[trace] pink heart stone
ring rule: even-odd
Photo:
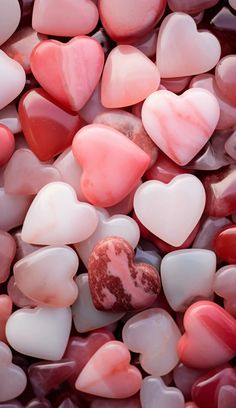
[[[224,96],[232,105],[236,106],[236,80],[235,76],[236,68],[236,55],[229,55],[220,60],[216,67],[215,74],[216,81],[218,86],[220,90]]]
[[[13,135],[11,131],[5,126],[1,124],[0,125],[0,148],[1,146],[0,155],[0,166],[2,166],[6,164],[12,155],[14,151],[15,147],[15,140]]]
[[[3,294],[4,295],[0,295],[0,341],[7,342],[5,331],[5,329],[6,323],[12,312],[12,302],[11,298],[7,295]]]
[[[120,132],[108,126],[95,124],[83,127],[74,138],[72,146],[72,150],[76,159],[84,171],[81,180],[81,189],[88,201],[97,206],[102,207],[108,207],[116,204],[128,195],[137,184],[147,168],[150,162],[149,156]]]
[[[26,80],[25,72],[21,65],[13,59],[9,58],[7,54],[0,50],[0,87],[1,91],[0,98],[0,110],[6,106],[14,100],[21,92],[25,86]]]
[[[193,14],[201,12],[201,11],[212,7],[220,1],[218,0],[172,0],[168,0],[168,4],[171,10],[174,11],[181,11],[189,14]]]
[[[9,233],[0,230],[0,283],[4,282],[8,279],[10,272],[11,265],[15,255],[16,251],[16,244],[14,239]]]
[[[8,231],[23,224],[24,219],[33,198],[24,195],[20,196],[10,195],[5,192],[4,188],[0,187],[0,229],[5,230],[3,231]]]
[[[191,89],[178,96],[169,91],[163,90],[155,92],[148,97],[143,104],[142,113],[142,118],[145,129],[154,142],[159,146],[161,150],[175,162],[180,165],[185,165],[197,154],[210,138],[218,122],[220,112],[218,103],[215,97],[211,93],[201,89]]]

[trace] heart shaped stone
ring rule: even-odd
[[[196,226],[203,212],[205,205],[205,191],[202,184],[197,177],[189,174],[182,174],[174,178],[170,183],[166,184],[159,181],[148,181],[142,184],[136,191],[134,199],[134,209],[137,216],[141,223],[151,232],[164,241],[176,247],[182,245]]]
[[[10,297],[7,295],[3,294],[1,295],[0,296],[0,341],[7,342],[6,338],[5,329],[6,323],[12,312],[12,301]]]
[[[23,392],[26,386],[27,382],[27,378],[24,372],[21,368],[14,364],[12,364],[12,354],[10,349],[7,345],[0,341],[0,375],[1,379],[0,386],[0,402],[4,402],[17,397]]]
[[[221,268],[216,272],[214,282],[213,289],[216,294],[224,299],[224,308],[231,314],[236,317],[236,265],[228,265]]]
[[[51,40],[45,41],[38,45],[33,51],[31,55],[31,69],[36,79],[40,84],[54,99],[67,108],[77,112],[84,106],[92,94],[100,78],[102,72],[104,61],[104,53],[102,48],[97,41],[89,37],[84,36],[80,36],[74,38],[65,44],[55,40]],[[45,59],[47,63],[45,66]]]
[[[235,130],[227,140],[224,145],[226,153],[235,161],[236,159],[236,132]]]
[[[236,81],[235,77],[236,63],[236,55],[228,55],[220,60],[216,67],[215,72],[215,77],[217,85],[222,93],[229,102],[235,106],[236,104]]]
[[[70,308],[53,308],[39,307],[34,309],[23,308],[18,310],[11,315],[6,324],[6,336],[8,341],[12,348],[21,353],[30,356],[41,359],[56,361],[61,359],[65,351],[67,344],[71,328],[71,312]]]
[[[227,362],[236,355],[236,321],[231,315],[218,305],[210,301],[199,301],[190,306],[187,310],[184,317],[184,325],[186,332],[181,338],[178,345],[178,353],[181,360],[185,365],[198,368],[210,369],[219,365]]]
[[[20,94],[24,87],[26,82],[26,77],[25,72],[21,65],[17,62],[9,57],[0,49],[0,87],[1,91],[0,102],[0,110],[6,106],[16,98]]]
[[[103,105],[108,108],[116,108],[133,105],[143,100],[150,94],[158,89],[160,82],[160,75],[157,66],[144,54],[135,47],[128,45],[118,45],[109,54],[105,64],[102,77],[101,92],[101,100]]]
[[[235,10],[236,10],[236,0],[229,0],[229,3],[231,7]]]
[[[12,301],[12,303],[18,307],[18,308],[29,307],[35,307],[37,306],[34,301],[26,297],[20,290],[16,284],[14,276],[12,275],[8,281],[7,286],[7,292]]]
[[[129,364],[131,357],[126,345],[118,341],[111,341],[106,343],[93,355],[80,374],[75,385],[77,390],[102,397],[111,398],[126,398],[131,396],[138,392],[141,386],[142,377],[141,374],[137,368]],[[103,364],[105,360],[107,364]]]
[[[209,217],[205,219],[205,220],[201,225],[201,227],[193,243],[192,248],[203,249],[214,250],[214,240],[218,232],[224,227],[228,225],[231,225],[231,221],[227,218],[226,217],[222,218]]]
[[[67,307],[74,303],[78,294],[78,289],[73,279],[78,269],[79,263],[77,255],[70,247],[65,246],[63,247],[48,247],[40,249],[25,257],[16,263],[13,270],[16,284],[23,294],[33,300],[36,304],[55,307]]]
[[[191,0],[190,2],[187,0],[168,0],[168,4],[169,8],[173,11],[180,11],[184,12],[188,14],[194,14],[199,13],[204,10],[213,7],[220,0]]]
[[[221,47],[219,42],[215,36],[209,32],[205,31],[198,32],[194,19],[190,16],[184,13],[176,12],[168,15],[162,22],[158,35],[156,59],[157,59],[157,64],[160,72],[161,78],[172,78],[199,74],[209,71],[216,65],[220,58],[221,52]]]
[[[140,392],[140,396],[142,408],[156,408],[158,405],[158,408],[165,408],[169,407],[174,408],[184,408],[185,406],[184,399],[183,395],[179,389],[174,387],[167,387],[164,382],[160,377],[155,377],[149,376],[144,378]]]
[[[8,231],[23,224],[24,219],[32,200],[31,196],[20,196],[10,195],[5,192],[4,188],[0,187],[0,230]]]
[[[128,195],[137,184],[147,168],[150,162],[149,156],[141,149],[128,139],[121,133],[114,129],[108,126],[95,124],[83,127],[76,135],[73,140],[72,149],[74,156],[83,170],[83,174],[81,178],[81,189],[88,201],[99,207],[108,207],[116,204]]]
[[[41,188],[48,183],[61,180],[61,175],[57,169],[51,165],[40,162],[36,155],[32,151],[28,149],[18,149],[13,155],[9,161],[4,172],[4,188],[7,194],[22,195],[36,195]]]
[[[193,385],[204,372],[205,374],[205,370],[188,367],[181,363],[173,369],[173,379],[176,387],[181,391],[185,398],[185,400],[190,400],[192,399],[191,394],[192,387]]]
[[[14,134],[21,132],[21,125],[18,113],[16,107],[16,105],[12,103],[13,104],[10,104],[4,108],[0,110],[0,124],[4,125]]]
[[[14,239],[9,233],[0,230],[0,266],[1,264],[0,271],[0,283],[4,282],[8,279],[12,262],[15,256],[16,250],[16,244]]]
[[[236,264],[236,255],[234,250],[235,246],[236,238],[236,224],[232,224],[221,229],[218,233],[215,238],[214,245],[214,249],[218,257],[223,260],[230,264]]]
[[[178,96],[169,91],[163,90],[155,92],[148,97],[143,104],[142,113],[143,124],[148,134],[161,150],[176,163],[180,165],[185,165],[191,161],[207,142],[215,129],[219,119],[220,111],[218,103],[214,95],[202,89],[191,89]]]
[[[127,241],[122,238],[116,237],[107,237],[97,243],[89,258],[88,267],[89,284],[93,302],[96,308],[100,310],[125,311],[144,308],[152,305],[156,299],[160,289],[160,280],[158,272],[152,265],[143,263],[134,263],[134,253],[133,249]]]
[[[65,150],[70,145],[75,134],[82,125],[80,117],[76,114],[65,110],[59,106],[48,96],[44,90],[39,88],[32,90],[22,96],[19,105],[19,113],[24,135],[30,148],[37,157],[42,161],[47,161],[52,159],[57,155]]]
[[[213,292],[213,284],[216,267],[216,254],[212,251],[201,249],[185,249],[183,250],[174,251],[164,256],[161,265],[161,279],[164,292],[167,300],[173,310],[178,311],[185,311],[190,304],[199,299],[210,298]]]
[[[13,0],[10,2],[7,0],[1,0],[0,9],[0,45],[4,43],[13,34],[17,27],[20,21],[21,13],[20,5],[18,0]]]
[[[70,185],[62,182],[55,182],[46,185],[42,188],[33,201],[25,218],[22,230],[22,237],[23,241],[33,244],[44,245],[59,245],[70,244],[84,240],[94,233],[98,223],[98,217],[95,209],[89,204],[77,201],[76,193]]]
[[[76,302],[73,304],[72,309],[73,321],[76,329],[79,333],[83,333],[87,332],[103,327],[107,326],[119,320],[125,313],[114,313],[110,312],[100,311],[96,309],[93,303],[89,286],[88,278],[88,274],[84,273],[79,275],[75,280],[77,284],[79,293]]]
[[[124,342],[130,350],[136,353],[140,353],[139,361],[143,369],[148,373],[156,377],[163,376],[169,373],[177,364],[179,360],[177,353],[177,344],[181,335],[178,327],[170,314],[163,309],[157,308],[153,308],[141,312],[130,318],[123,327],[122,336]]]
[[[133,249],[137,246],[140,237],[140,233],[139,228],[137,224],[132,218],[125,215],[120,215],[118,214],[110,217],[107,211],[103,209],[97,209],[97,213],[99,218],[99,222],[97,227],[93,235],[92,235],[86,240],[74,245],[75,248],[80,258],[83,262],[86,267],[88,264],[89,257],[96,244],[101,240],[107,237],[111,236],[115,236],[123,238],[131,245]]]
[[[33,28],[38,32],[58,36],[73,37],[90,33],[96,27],[98,20],[98,11],[96,6],[93,1],[89,0],[75,1],[77,0],[61,0],[57,1],[57,7],[55,8],[54,0],[36,0],[34,3],[32,23]]]
[[[13,153],[15,148],[15,140],[13,135],[11,131],[5,126],[1,124],[0,125],[0,143],[1,147],[0,154],[0,166],[2,166],[6,164],[9,160]]]

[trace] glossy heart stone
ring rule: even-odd
[[[102,72],[104,61],[104,53],[102,48],[99,43],[90,37],[83,36],[79,36],[74,38],[65,44],[55,40],[51,40],[45,41],[37,46],[33,51],[31,55],[31,69],[36,79],[40,84],[56,101],[72,111],[78,112],[85,104],[93,92],[100,78]],[[47,60],[47,64],[45,66],[45,60]]]
[[[236,132],[235,130],[227,140],[225,143],[225,149],[228,155],[230,155],[235,161],[236,159]]]
[[[177,353],[177,344],[181,335],[178,327],[168,312],[163,309],[157,308],[152,308],[141,312],[130,318],[123,327],[122,337],[124,342],[130,350],[136,353],[140,353],[139,361],[143,369],[148,373],[156,377],[163,376],[169,373],[177,364],[179,360]]]
[[[12,301],[10,297],[7,295],[4,294],[0,295],[0,341],[5,342],[7,342],[5,331],[5,329],[6,323],[12,312]]]
[[[12,0],[10,3],[9,0],[1,0],[0,9],[0,45],[4,43],[14,32],[19,24],[21,15],[21,11],[20,6],[18,0]]]
[[[131,396],[138,392],[141,386],[142,376],[138,369],[130,364],[130,354],[125,344],[118,341],[111,341],[106,343],[93,355],[80,374],[75,385],[78,390],[94,395],[96,395],[108,398],[126,398]],[[105,360],[107,364],[103,364]]]
[[[13,59],[9,58],[7,54],[0,50],[0,87],[1,91],[0,102],[0,110],[6,106],[14,100],[21,92],[25,86],[26,80],[25,72],[21,65]]]
[[[7,292],[13,304],[20,308],[25,307],[35,307],[36,305],[34,301],[26,297],[20,290],[16,284],[14,276],[12,275],[8,281],[7,286]]]
[[[6,326],[6,336],[8,341],[12,348],[23,354],[37,358],[55,361],[60,360],[62,357],[66,348],[71,328],[71,312],[70,308],[53,308],[40,307],[33,309],[25,308],[15,311],[8,320]]]
[[[93,302],[96,308],[100,310],[108,310],[121,312],[136,309],[144,308],[152,305],[160,292],[160,280],[158,272],[153,266],[143,263],[134,263],[134,254],[133,249],[127,241],[122,238],[116,237],[107,237],[96,244],[89,258],[88,265],[89,284]]]
[[[7,105],[6,107],[0,110],[0,124],[4,125],[14,134],[21,132],[21,125],[18,113],[16,109],[16,107],[14,103]]]
[[[174,246],[179,246],[183,244],[199,221],[205,206],[205,192],[202,184],[195,176],[188,174],[182,174],[174,178],[169,184],[165,184],[159,181],[148,181],[142,184],[137,190],[134,199],[134,209],[137,216],[143,225],[151,232],[164,241]]]
[[[10,349],[7,345],[0,341],[0,375],[1,379],[0,386],[0,402],[4,402],[17,397],[23,392],[26,386],[27,382],[27,378],[24,372],[21,368],[14,364],[12,364],[12,354]],[[10,382],[9,380],[10,377]]]
[[[78,289],[73,279],[78,269],[79,262],[76,253],[69,247],[63,246],[65,247],[48,247],[40,249],[25,257],[19,261],[14,265],[14,275],[16,283],[20,290],[28,297],[33,300],[36,304],[55,307],[66,307],[72,305],[78,296]]]
[[[160,28],[158,36],[156,57],[158,67],[160,72],[161,78],[172,78],[198,74],[206,72],[210,70],[216,65],[220,58],[221,50],[220,44],[216,37],[209,32],[205,31],[198,32],[194,19],[190,16],[184,13],[177,12],[168,15],[163,21]],[[181,48],[181,54],[179,51]]]
[[[236,1],[234,0],[229,0],[229,3],[231,7],[235,10],[236,10]]]
[[[40,162],[39,160],[31,150],[27,149],[18,149],[13,155],[9,161],[4,172],[4,188],[7,194],[24,195],[33,195],[37,194],[40,189],[45,185],[51,182],[58,181],[62,179],[61,175],[57,169],[51,165]]]
[[[224,299],[224,308],[231,314],[236,317],[236,265],[228,265],[221,268],[216,272],[214,282],[213,289],[216,294]]]
[[[87,0],[78,1],[72,0],[58,0],[56,9],[54,0],[36,0],[34,3],[32,25],[35,30],[39,32],[51,35],[73,37],[90,33],[96,26],[98,21],[98,11],[93,1]]]
[[[80,258],[87,267],[88,264],[89,256],[97,243],[101,240],[107,237],[112,236],[120,237],[124,239],[131,245],[134,250],[137,245],[139,240],[140,234],[138,226],[136,222],[131,218],[125,215],[120,215],[118,214],[110,217],[107,211],[103,209],[97,209],[97,213],[99,218],[99,222],[97,227],[93,235],[92,235],[86,240],[74,245],[75,248]]]
[[[236,263],[235,247],[236,239],[236,225],[232,224],[234,225],[227,226],[223,228],[222,229],[217,235],[215,239],[214,246],[216,253],[219,257],[228,263],[232,264]]]
[[[77,284],[78,288],[78,297],[72,308],[73,321],[76,329],[79,333],[83,333],[88,332],[95,329],[107,326],[117,321],[122,317],[124,313],[119,312],[111,312],[101,311],[96,309],[93,303],[89,286],[88,278],[88,274],[84,273],[79,275],[75,280]]]
[[[144,181],[153,180],[158,180],[164,183],[169,183],[174,177],[179,175],[182,174],[188,173],[188,172],[185,168],[178,165],[176,163],[169,159],[170,158],[160,151],[158,153],[158,157],[154,165],[148,170],[146,172],[143,177]]]
[[[184,408],[185,404],[184,403],[184,399],[183,395],[180,390],[174,387],[167,387],[164,382],[160,377],[156,377],[148,376],[143,381],[140,393],[142,408],[156,408],[158,405],[158,408],[165,408],[169,407],[174,408]]]
[[[180,359],[185,365],[200,368],[209,369],[221,364],[225,363],[235,356],[236,352],[236,324],[235,320],[231,315],[218,305],[210,301],[199,301],[190,306],[187,310],[184,317],[184,325],[186,332],[181,338],[178,345],[178,352]]]
[[[185,398],[185,400],[190,400],[192,399],[191,394],[192,387],[196,380],[205,373],[205,370],[188,367],[181,363],[173,369],[173,379],[175,384],[177,388],[181,391]]]
[[[109,54],[105,64],[102,77],[101,94],[101,100],[103,105],[107,108],[118,108],[135,104],[143,100],[150,94],[158,89],[160,82],[160,75],[157,66],[144,54],[136,48],[130,45],[118,45]]]
[[[193,243],[192,248],[214,250],[214,240],[218,232],[224,227],[231,224],[231,221],[227,218],[226,217],[222,218],[208,217],[202,224],[196,237]]]
[[[87,239],[96,229],[98,222],[98,217],[95,209],[90,204],[84,203],[78,201],[75,192],[71,186],[62,182],[56,182],[48,184],[42,188],[33,201],[25,218],[22,231],[22,237],[23,241],[33,244],[44,245],[59,245],[70,244]]]
[[[32,198],[28,196],[20,196],[10,195],[5,192],[4,188],[0,187],[0,230],[8,231],[23,224],[24,219],[32,200]]]
[[[215,77],[217,85],[222,93],[229,102],[235,106],[236,104],[236,81],[235,77],[236,63],[236,55],[229,55],[220,60],[216,67],[215,73]]]
[[[10,270],[12,262],[15,256],[16,250],[16,244],[14,239],[9,233],[0,230],[0,266],[1,264],[0,271],[0,284],[6,281],[8,278],[10,274]]]
[[[142,113],[142,118],[145,129],[151,138],[163,152],[179,165],[186,165],[201,149],[207,142],[215,129],[218,122],[220,113],[218,103],[215,97],[211,94],[201,89],[190,89],[180,96],[176,96],[173,92],[163,90],[155,92],[148,97],[143,104]]]
[[[202,298],[210,298],[213,292],[213,282],[216,269],[216,257],[214,252],[212,251],[201,249],[187,249],[183,250],[174,251],[164,256],[161,265],[161,279],[164,292],[168,302],[173,310],[178,311],[184,311],[193,302]]]
[[[149,156],[141,149],[128,139],[121,133],[108,126],[95,124],[83,127],[76,135],[73,141],[72,148],[73,153],[76,159],[83,170],[83,174],[81,178],[81,189],[88,201],[99,207],[108,207],[116,204],[128,195],[137,184],[147,168],[150,162]]]
[[[190,14],[194,14],[202,11],[203,10],[210,8],[216,4],[217,4],[219,0],[190,0],[192,1],[186,0],[168,0],[168,4],[171,10],[174,11],[179,11],[184,12]]]
[[[72,113],[55,104],[55,102],[41,89],[34,89],[23,95],[20,101],[19,108],[19,113],[24,135],[32,151],[40,160],[45,161],[50,160],[63,151],[70,145],[75,134],[82,125],[81,120],[78,115]]]
[[[1,148],[0,153],[0,166],[2,166],[6,164],[12,155],[14,151],[15,147],[15,140],[13,135],[11,131],[5,126],[1,124],[0,125],[0,144]]]

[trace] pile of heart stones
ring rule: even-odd
[[[0,0],[0,408],[236,408],[236,76],[236,0]]]

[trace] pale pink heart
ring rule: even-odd
[[[154,63],[144,54],[135,47],[128,45],[119,45],[112,50],[109,55],[105,64],[102,78],[101,93],[101,100],[103,105],[108,108],[117,108],[135,104],[143,100],[158,88],[160,83],[160,75],[158,70]]]
[[[127,398],[138,392],[141,386],[142,377],[141,374],[137,368],[129,364],[131,357],[126,345],[118,341],[111,341],[106,343],[93,355],[80,374],[75,385],[77,390],[99,396],[109,398]]]
[[[0,45],[4,43],[9,38],[10,38],[16,29],[20,21],[21,13],[20,5],[18,0],[1,0],[0,5]]]
[[[142,108],[142,116],[143,124],[148,134],[161,150],[175,162],[180,165],[185,165],[190,162],[193,158],[207,142],[215,129],[219,119],[220,111],[217,99],[208,91],[201,89],[191,89],[178,96],[169,91],[163,90],[157,91],[151,94],[145,101]]]
[[[12,275],[8,281],[7,286],[7,292],[12,301],[14,305],[20,308],[27,307],[35,307],[36,305],[34,301],[26,297],[20,290],[16,284],[14,276]]]
[[[231,7],[235,10],[236,10],[236,0],[229,0],[229,3]]]
[[[5,230],[3,231],[8,231],[14,228],[23,224],[25,216],[29,208],[32,201],[32,197],[23,195],[22,196],[10,195],[5,192],[4,188],[0,187],[0,229]]]
[[[45,185],[51,182],[56,181],[60,181],[62,177],[58,170],[54,167],[48,164],[40,162],[36,155],[32,151],[28,149],[20,148],[13,154],[6,167],[4,174],[4,188],[7,194],[24,195],[33,195],[37,194],[40,189]]]
[[[143,381],[140,393],[140,397],[142,406],[142,408],[184,408],[185,404],[184,403],[184,396],[178,388],[174,387],[170,387],[166,386],[162,378],[161,377],[157,377],[147,376]]]
[[[0,87],[1,91],[0,98],[0,110],[6,106],[14,100],[21,92],[25,86],[26,78],[25,72],[23,68],[19,63],[12,59],[7,56],[4,52],[0,50]]]
[[[41,33],[58,36],[64,36],[73,37],[90,33],[96,26],[98,21],[98,10],[94,3],[90,0],[57,0],[55,4],[55,0],[35,0],[34,5],[33,12],[32,25],[35,30]]]
[[[46,247],[32,253],[22,259],[15,264],[13,270],[16,284],[23,294],[34,301],[36,304],[55,307],[66,307],[72,305],[76,299],[78,294],[78,289],[76,284],[73,279],[78,269],[79,262],[76,253],[69,247],[66,246],[62,247]]]
[[[2,124],[6,126],[10,129],[13,134],[17,134],[17,133],[21,132],[21,125],[18,113],[16,107],[14,103],[11,104],[0,110],[0,124]]]
[[[215,275],[214,286],[213,284],[213,289],[216,294],[224,299],[224,306],[227,311],[235,317],[236,317],[236,265],[226,265],[218,270]]]
[[[221,52],[220,43],[214,35],[207,31],[198,32],[194,19],[190,16],[184,13],[177,12],[168,15],[163,21],[160,28],[158,36],[156,58],[158,67],[160,72],[161,78],[172,78],[199,74],[209,71],[216,65],[220,58]]]
[[[13,303],[11,299],[8,295],[3,294],[1,295],[0,296],[0,341],[7,342],[6,338],[5,329],[6,323],[12,312],[12,309]]]
[[[23,241],[33,244],[44,245],[59,245],[70,244],[82,241],[88,238],[96,229],[98,222],[98,217],[95,209],[90,204],[84,203],[78,201],[74,189],[66,183],[62,182],[54,182],[48,184],[41,189],[33,201],[25,218],[22,230],[22,237]]]
[[[11,265],[15,255],[16,251],[16,244],[14,239],[9,233],[0,230],[0,284],[8,279],[10,272]]]

